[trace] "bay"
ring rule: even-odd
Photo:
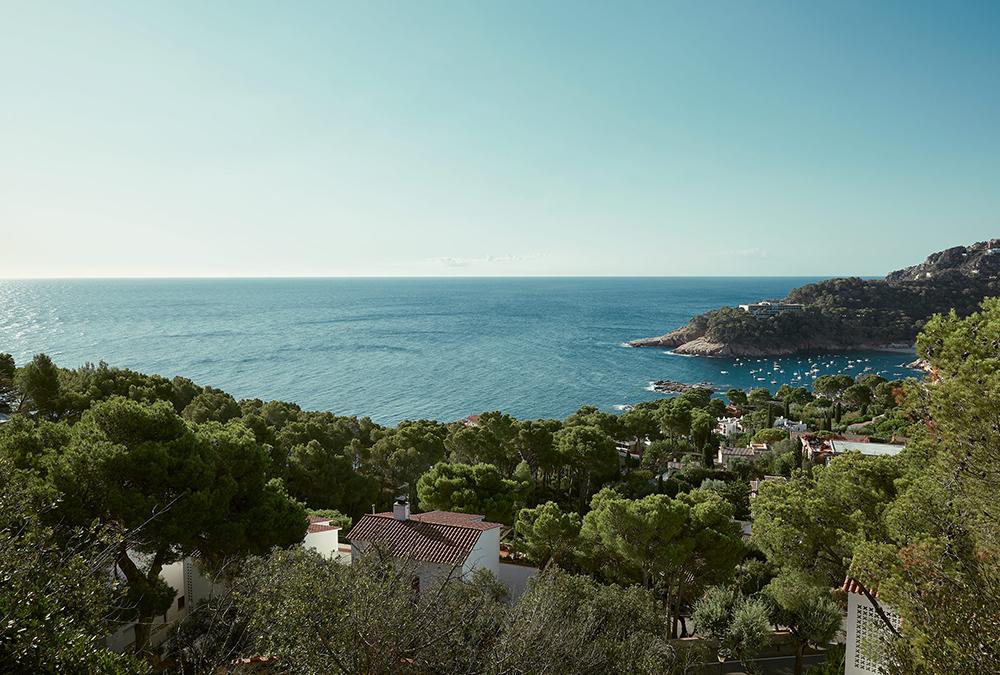
[[[104,360],[111,364],[172,377],[178,374],[225,390],[240,398],[280,399],[344,415],[367,415],[383,425],[420,417],[451,421],[483,410],[502,410],[521,418],[564,417],[585,403],[608,409],[661,396],[647,389],[654,379],[712,383],[721,390],[795,382],[810,365],[805,357],[745,362],[672,355],[661,349],[624,347],[627,340],[661,334],[684,323],[694,315],[716,307],[784,296],[792,288],[819,279],[805,278],[380,278],[20,280],[0,281],[0,350],[12,353],[19,364],[44,351],[63,367]],[[890,379],[913,374],[902,365],[914,358],[904,353],[873,352],[815,357],[817,374],[879,372]]]

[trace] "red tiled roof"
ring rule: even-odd
[[[841,588],[841,590],[846,592],[864,595],[864,588],[860,582],[853,578],[848,576],[845,580]],[[874,597],[879,597],[878,587],[873,590],[869,589],[869,590]]]
[[[443,511],[432,511],[418,514],[411,514],[410,519],[420,522],[442,525],[448,525],[475,529],[481,531],[502,527],[499,523],[486,522],[482,515]],[[394,517],[391,512],[376,514],[385,517]]]
[[[315,533],[338,530],[342,527],[329,524],[331,519],[318,516],[308,515],[309,524],[307,528],[307,533]]]
[[[397,520],[391,512],[365,515],[355,525],[347,535],[352,542],[368,542],[384,546],[392,555],[422,561],[456,565],[462,563],[472,551],[482,532],[502,525],[483,521],[483,516],[440,511],[412,515],[406,520]]]
[[[742,457],[754,457],[767,451],[765,450],[747,447],[725,447],[721,449],[723,455]]]

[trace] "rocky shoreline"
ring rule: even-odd
[[[702,336],[685,341],[681,334],[685,329],[680,329],[658,337],[638,339],[627,343],[631,347],[649,347],[666,348],[676,354],[689,356],[757,358],[768,357],[783,357],[803,354],[830,353],[848,351],[894,351],[910,353],[916,348],[912,343],[851,344],[847,345],[827,342],[803,341],[764,346],[716,342]]]

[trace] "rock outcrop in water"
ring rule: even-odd
[[[658,393],[684,393],[698,389],[707,389],[713,392],[717,390],[711,383],[699,383],[693,385],[671,380],[658,380],[651,383],[652,390]]]
[[[631,341],[630,346],[668,348],[679,354],[710,356],[755,357],[785,356],[799,353],[850,350],[911,349],[916,336],[931,315],[954,309],[960,315],[972,314],[984,297],[1000,295],[1000,238],[967,246],[954,247],[931,255],[923,263],[890,273],[885,279],[838,278],[803,286],[791,291],[781,302],[803,304],[803,311],[778,313],[774,316],[758,317],[738,308],[724,307],[695,317],[686,325],[660,336]]]

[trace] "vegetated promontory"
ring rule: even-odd
[[[954,310],[961,316],[971,315],[984,297],[1000,295],[1000,238],[967,246],[958,246],[930,255],[923,263],[890,273],[883,279],[839,278],[806,285],[792,290],[781,302],[803,305],[801,311],[779,312],[772,316],[756,316],[737,307],[725,307],[696,316],[685,326],[658,337],[639,339],[628,344],[638,347],[667,347],[680,354],[711,356],[778,356],[809,352],[911,348],[918,333],[933,314]]]

